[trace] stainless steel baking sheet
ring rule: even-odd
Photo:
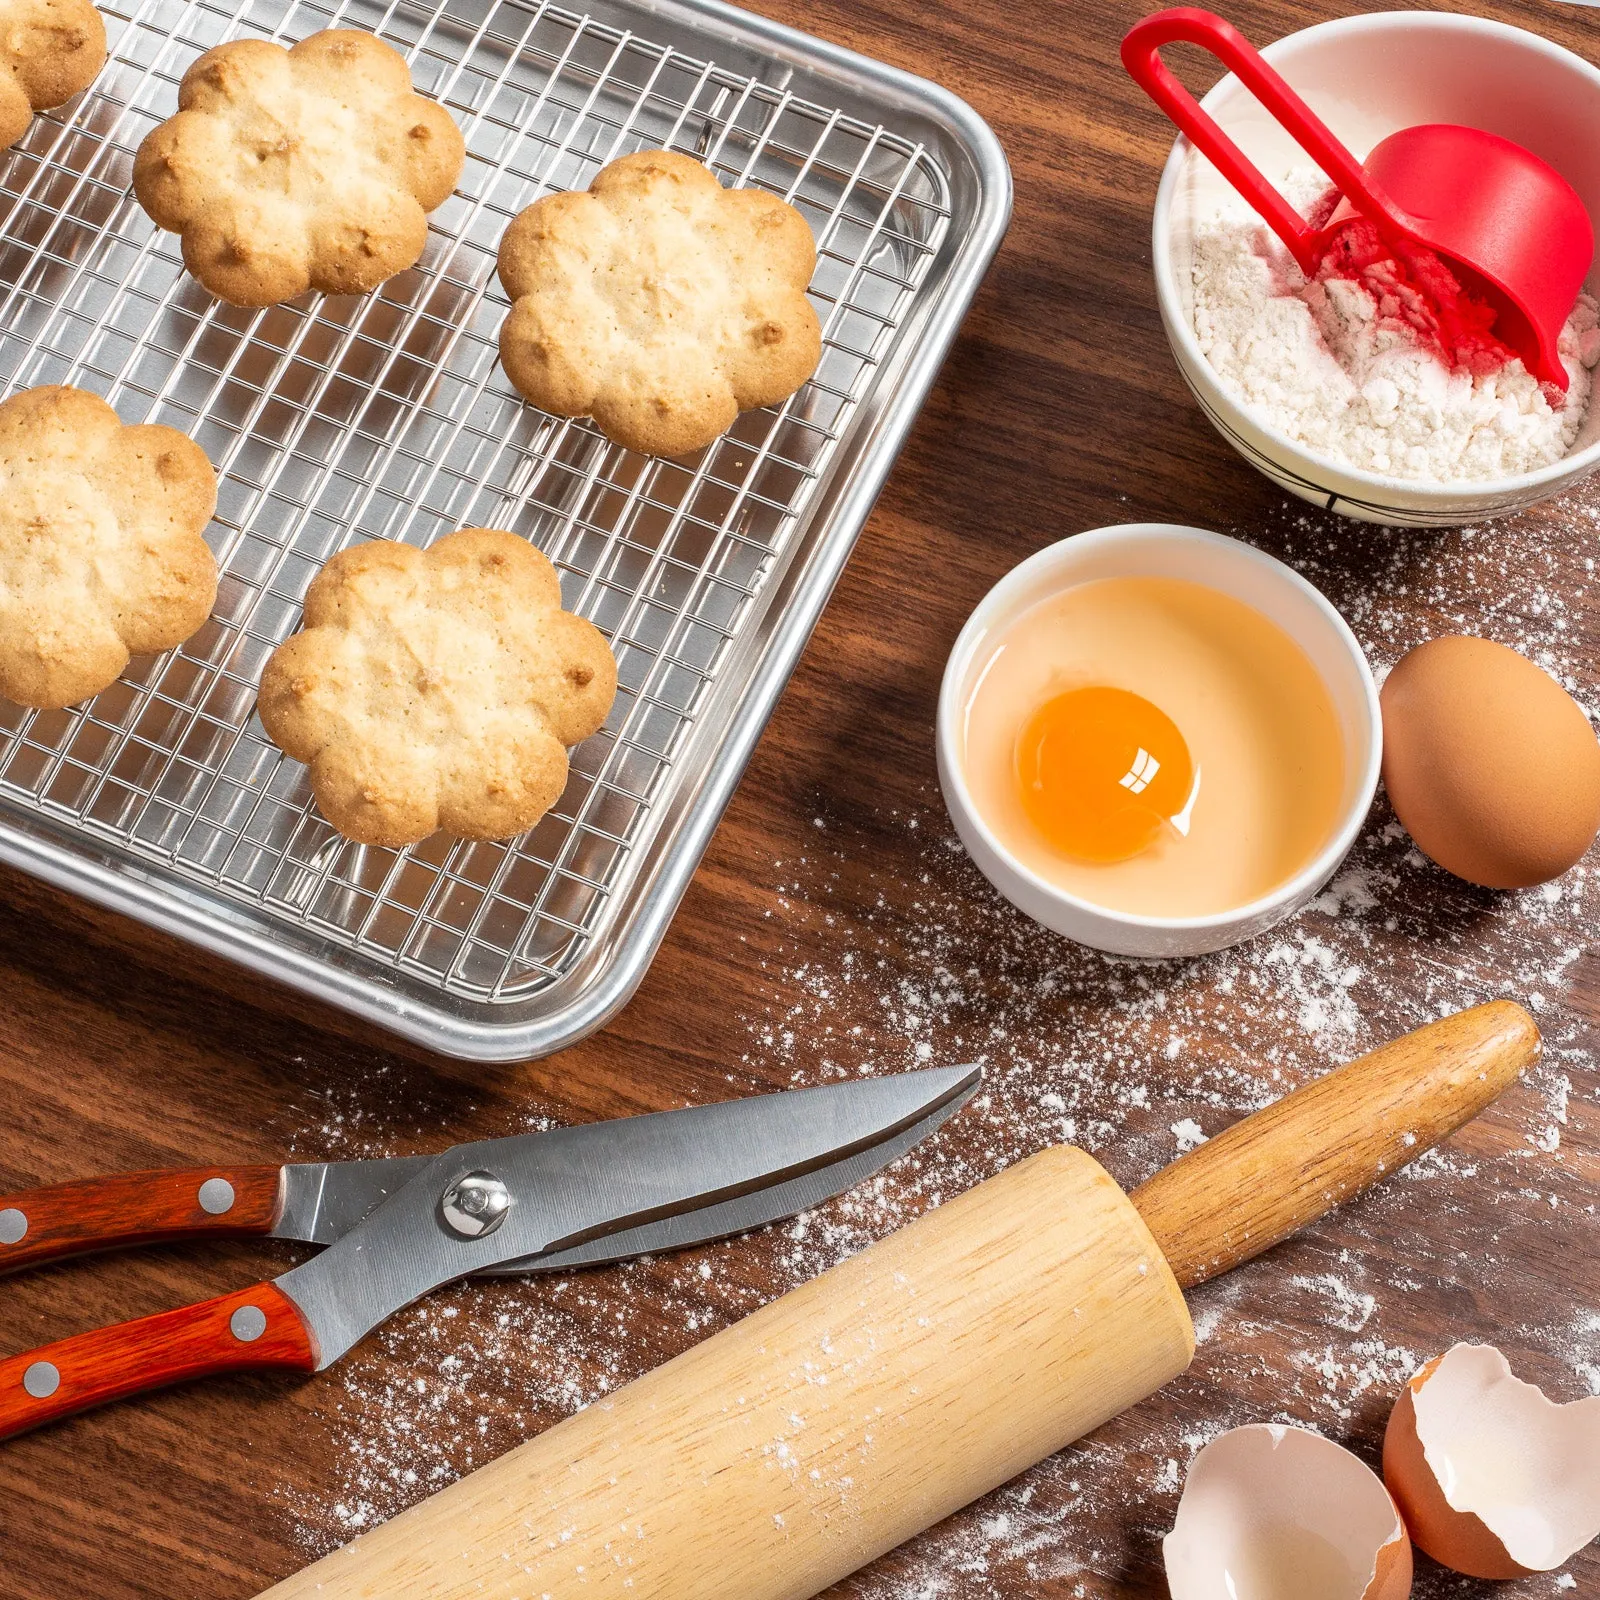
[[[964,104],[933,86],[716,3],[606,3],[584,12],[516,0],[328,4],[313,0],[119,0],[105,11],[113,55],[93,88],[0,157],[0,367],[7,389],[71,382],[108,397],[126,422],[163,421],[196,437],[220,472],[220,505],[209,535],[224,572],[214,618],[181,650],[143,661],[91,704],[55,713],[0,706],[0,857],[452,1054],[491,1061],[557,1050],[604,1022],[639,982],[1007,224],[1010,174],[994,136]],[[319,818],[302,769],[268,743],[252,710],[263,661],[296,624],[307,582],[336,549],[375,536],[423,544],[469,524],[509,528],[531,539],[558,565],[566,603],[601,626],[617,653],[622,687],[606,730],[577,750],[564,799],[534,830],[507,845],[433,840],[403,853],[351,845]],[[493,267],[504,225],[541,193],[585,185],[602,164],[629,150],[665,146],[700,156],[728,183],[769,187],[803,210],[820,244],[813,298],[825,325],[825,354],[815,379],[783,407],[744,415],[725,439],[688,461],[647,460],[523,404],[497,368],[496,337],[506,306]],[[155,230],[131,196],[132,157],[145,133],[175,110],[178,78],[200,52],[233,37],[295,40],[329,25],[370,28],[405,52],[419,88],[444,100],[465,130],[469,159],[458,191],[436,215],[424,260],[368,297],[311,297],[256,313],[220,305],[183,272],[176,240]]]

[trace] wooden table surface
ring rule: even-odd
[[[1600,981],[1581,871],[1554,895],[1492,896],[1452,883],[1409,852],[1380,799],[1349,873],[1296,924],[1233,956],[1150,972],[1072,950],[998,903],[954,846],[936,791],[930,728],[941,665],[964,616],[993,580],[1047,540],[1108,522],[1169,519],[1233,530],[1301,565],[1345,610],[1380,665],[1432,632],[1477,628],[1534,650],[1593,699],[1600,620],[1587,578],[1600,498],[1588,492],[1489,531],[1411,537],[1342,523],[1289,502],[1232,455],[1185,394],[1159,329],[1149,269],[1149,211],[1170,132],[1113,64],[1132,4],[764,0],[768,13],[947,84],[996,128],[1016,173],[1016,219],[942,376],[642,990],[608,1029],[557,1059],[491,1070],[434,1058],[17,874],[0,874],[0,1188],[152,1165],[412,1151],[552,1120],[607,1117],[824,1079],[841,1071],[983,1055],[992,1069],[988,1098],[877,1185],[797,1227],[577,1280],[465,1286],[410,1310],[320,1379],[214,1381],[69,1422],[0,1449],[0,1595],[6,1600],[233,1600],[259,1588],[617,1383],[642,1372],[905,1216],[1041,1145],[1075,1136],[1128,1183],[1289,1084],[1442,1011],[1503,991],[1534,1003],[1553,1047],[1542,1071],[1413,1175],[1194,1299],[1202,1343],[1194,1371],[1159,1397],[843,1587],[854,1597],[1090,1597],[1164,1595],[1159,1543],[1192,1451],[1221,1425],[1280,1417],[1321,1428],[1374,1462],[1388,1408],[1410,1366],[1462,1338],[1490,1339],[1563,1400],[1600,1389],[1600,1145],[1593,1064]],[[284,1249],[217,1245],[66,1264],[0,1285],[3,1352],[248,1283],[287,1264]],[[1597,56],[1593,11],[1530,1],[1481,8]],[[1232,15],[1261,42],[1333,14],[1322,5],[1240,0]],[[1514,1597],[1600,1594],[1600,1557],[1592,1547],[1566,1571],[1502,1590]],[[1420,1596],[1485,1595],[1422,1562]]]

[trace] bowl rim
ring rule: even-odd
[[[1033,890],[1065,908],[1127,928],[1158,933],[1204,932],[1249,924],[1310,898],[1338,867],[1364,825],[1377,789],[1382,757],[1382,723],[1377,682],[1359,640],[1326,596],[1292,567],[1241,539],[1189,525],[1164,523],[1113,524],[1070,535],[1041,548],[1004,574],[976,604],[953,644],[942,676],[936,714],[936,743],[947,806],[959,811],[998,860]],[[967,781],[958,735],[963,699],[961,681],[977,640],[1018,589],[1026,588],[1034,574],[1061,561],[1071,547],[1073,554],[1171,539],[1207,546],[1224,558],[1251,564],[1310,602],[1353,661],[1364,695],[1366,756],[1340,821],[1318,853],[1296,873],[1253,901],[1204,915],[1168,918],[1117,910],[1068,891],[1028,867],[999,839],[973,800]],[[1068,579],[1057,592],[1076,586]]]
[[[1546,466],[1512,477],[1488,479],[1413,479],[1367,471],[1307,447],[1275,429],[1236,399],[1224,386],[1199,345],[1190,318],[1185,316],[1172,268],[1170,247],[1171,213],[1181,173],[1193,147],[1187,136],[1179,133],[1164,164],[1152,216],[1152,261],[1158,301],[1168,339],[1182,345],[1181,354],[1206,377],[1218,402],[1290,457],[1332,472],[1367,491],[1426,500],[1484,500],[1525,495],[1530,491],[1554,487],[1600,463],[1600,439]],[[1289,45],[1315,41],[1318,37],[1382,31],[1398,22],[1427,29],[1491,35],[1562,63],[1590,79],[1600,98],[1600,71],[1579,55],[1527,29],[1484,17],[1408,9],[1375,12],[1333,19],[1287,34],[1262,48],[1261,53],[1270,62]],[[1218,93],[1238,79],[1229,72],[1199,102],[1209,112]],[[1590,405],[1600,404],[1600,367],[1596,367]],[[1342,498],[1373,499],[1371,494],[1360,496],[1340,494]]]

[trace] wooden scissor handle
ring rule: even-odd
[[[0,1441],[98,1405],[191,1379],[234,1371],[268,1368],[314,1371],[318,1362],[314,1342],[294,1304],[272,1282],[187,1307],[86,1333],[0,1361]]]
[[[237,1237],[270,1232],[281,1207],[282,1169],[275,1165],[133,1172],[60,1184],[0,1197],[0,1275],[77,1254],[199,1237]]]

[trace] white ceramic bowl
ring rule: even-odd
[[[1262,52],[1349,148],[1361,155],[1398,128],[1429,122],[1462,123],[1502,134],[1541,156],[1573,184],[1595,219],[1600,219],[1600,72],[1576,55],[1526,31],[1493,21],[1443,13],[1401,11],[1346,18],[1315,26],[1273,43]],[[1219,195],[1232,192],[1214,168],[1180,136],[1164,170],[1153,218],[1153,263],[1162,322],[1183,376],[1215,426],[1251,464],[1296,496],[1364,521],[1418,526],[1445,526],[1513,512],[1568,488],[1600,464],[1600,401],[1592,405],[1574,448],[1558,464],[1517,477],[1477,483],[1425,484],[1348,468],[1262,425],[1223,389],[1196,342],[1192,320],[1192,232],[1194,217],[1213,213]],[[1270,179],[1292,166],[1313,164],[1230,73],[1201,102]],[[1587,285],[1595,293],[1600,270]]]
[[[937,762],[943,795],[957,832],[977,865],[1006,898],[1044,926],[1079,942],[1116,954],[1146,957],[1182,957],[1213,951],[1255,936],[1301,909],[1325,885],[1349,849],[1368,812],[1379,775],[1382,740],[1377,687],[1360,645],[1332,604],[1290,567],[1240,541],[1206,530],[1175,525],[1139,524],[1096,529],[1048,546],[1011,571],[980,602],[956,641],[944,672],[937,716]],[[1034,604],[1069,587],[1099,579],[1136,575],[1187,579],[1220,590],[1256,608],[1298,642],[1323,678],[1340,721],[1348,754],[1345,791],[1336,828],[1323,849],[1303,870],[1262,898],[1223,913],[1195,918],[1156,918],[1106,909],[1055,886],[1024,865],[1002,844],[974,805],[964,772],[963,721],[976,674],[994,637]]]

